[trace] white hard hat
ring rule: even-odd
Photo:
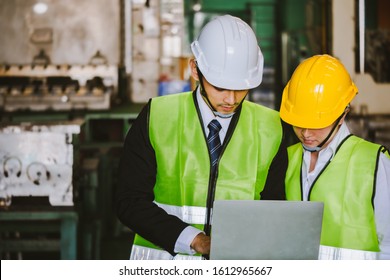
[[[208,82],[214,86],[226,89],[235,90],[241,90],[254,88],[261,84],[262,79],[264,59],[255,35],[253,31],[249,25],[239,18],[228,15],[223,15],[216,18],[206,24],[201,31],[197,39],[191,44],[191,48],[197,62],[199,69]]]

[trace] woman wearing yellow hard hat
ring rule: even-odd
[[[349,104],[359,91],[344,66],[339,60],[329,55],[315,55],[305,60],[297,67],[283,92],[279,116],[287,123],[291,125],[300,142],[288,148],[289,165],[286,176],[286,195],[288,200],[319,201],[324,202],[324,212],[319,259],[390,259],[390,158],[388,150],[383,146],[369,142],[350,133],[345,118],[349,110]]]

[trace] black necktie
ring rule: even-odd
[[[207,142],[208,144],[211,157],[211,164],[213,168],[214,168],[218,160],[218,158],[222,148],[220,139],[219,134],[220,129],[222,128],[219,122],[215,119],[209,123],[208,127],[210,131],[208,137]]]

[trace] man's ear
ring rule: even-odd
[[[196,62],[194,58],[191,58],[189,61],[190,71],[191,69],[191,75],[194,80],[199,81],[199,77],[197,69]]]

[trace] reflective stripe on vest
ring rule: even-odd
[[[341,248],[326,246],[322,245],[320,246],[319,255],[319,259],[322,260],[376,260],[378,257],[378,253],[376,252],[357,250]]]
[[[167,213],[178,217],[185,222],[191,224],[203,224],[205,223],[206,213],[206,207],[190,206],[180,206],[168,205],[160,203],[155,202],[158,206],[164,209]]]
[[[376,233],[374,212],[372,202],[376,173],[376,166],[381,146],[366,141],[355,136],[349,136],[340,146],[334,157],[313,184],[308,200],[313,201],[323,201],[325,205],[321,239],[321,245],[328,246],[333,250],[324,250],[324,255],[332,257],[353,256],[359,255],[356,251],[360,251],[360,256],[364,257],[380,250]],[[303,146],[299,143],[288,148],[289,165],[286,177],[286,192],[287,200],[302,200],[301,173]],[[353,254],[341,248],[347,248],[352,250]]]
[[[130,260],[201,260],[204,258],[201,256],[194,256],[177,254],[176,256],[172,256],[171,254],[166,251],[163,250],[146,247],[133,244],[131,251],[130,258]]]
[[[149,138],[155,152],[158,170],[154,190],[155,202],[164,208],[167,212],[171,212],[184,221],[202,230],[205,223],[206,202],[208,195],[208,190],[210,182],[210,159],[206,139],[194,102],[192,92],[152,98],[149,121]],[[244,200],[260,199],[260,194],[264,187],[270,165],[279,148],[282,137],[282,128],[279,115],[276,111],[254,103],[244,101],[235,131],[224,151],[218,164],[218,179],[216,183],[215,199]],[[136,234],[134,244],[157,249],[159,248]]]

